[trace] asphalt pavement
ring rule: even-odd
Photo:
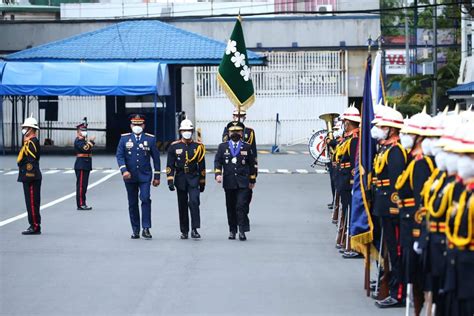
[[[91,174],[88,201],[93,211],[75,211],[75,176],[71,170],[73,158],[65,156],[43,156],[41,162],[44,173],[42,191],[42,230],[42,236],[23,236],[19,233],[28,226],[26,217],[5,223],[25,211],[21,184],[16,182],[15,156],[1,157],[0,184],[1,199],[0,216],[0,315],[402,315],[402,309],[382,311],[376,308],[363,289],[363,261],[359,259],[343,260],[334,247],[335,227],[330,222],[330,211],[326,208],[330,195],[328,175],[315,173],[309,166],[312,162],[309,154],[299,151],[280,155],[259,154],[259,167],[270,171],[259,175],[250,211],[251,229],[246,242],[229,241],[223,189],[213,181],[213,174],[208,174],[206,190],[201,196],[202,240],[180,240],[176,195],[164,185],[152,189],[152,240],[131,240],[125,188],[113,156],[98,156],[94,158],[95,173]],[[208,168],[212,169],[213,157],[212,152],[207,156]]]

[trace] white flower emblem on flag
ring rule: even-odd
[[[231,59],[232,63],[234,63],[235,67],[238,68],[245,65],[245,54],[241,54],[240,52],[235,52],[233,57]]]
[[[237,45],[236,41],[232,40],[229,40],[227,44],[226,51],[226,55],[230,55],[231,53],[235,53],[237,50],[236,45]]]
[[[243,68],[244,69],[240,71],[240,74],[246,82],[247,81],[250,79],[250,68],[246,65],[244,65]]]

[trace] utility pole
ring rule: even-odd
[[[410,75],[410,65],[409,46],[410,36],[409,32],[408,17],[408,8],[407,10],[408,4],[408,0],[404,0],[404,6],[405,26],[405,54],[406,72],[406,76],[409,77]]]
[[[433,10],[433,86],[432,84],[433,90],[431,112],[432,116],[436,115],[437,109],[437,0],[433,0],[433,5],[434,3]]]

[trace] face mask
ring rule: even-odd
[[[232,133],[230,137],[232,141],[236,142],[240,140],[241,136],[240,134],[236,133]]]
[[[448,154],[446,152],[442,151],[441,151],[435,155],[435,160],[437,168],[442,171],[446,171],[446,159]]]
[[[379,129],[378,127],[374,125],[371,129],[371,137],[376,140],[379,140]]]
[[[474,158],[472,158],[468,156],[462,156],[457,160],[457,164],[458,174],[461,178],[465,180],[474,177]]]
[[[439,141],[439,139],[432,139],[431,144],[431,151],[432,155],[436,156],[436,155],[442,151],[442,148],[437,146],[437,145]]]
[[[411,135],[407,134],[403,134],[400,136],[400,140],[402,147],[404,147],[406,149],[410,149],[413,147],[414,143],[414,139]]]
[[[333,136],[336,138],[338,138],[342,136],[342,131],[341,129],[337,129],[339,130],[335,130],[333,133]]]
[[[21,131],[22,135],[26,135],[28,131],[28,129],[27,128],[23,128]]]
[[[86,137],[87,135],[87,131],[80,131],[81,136]]]
[[[389,128],[379,128],[379,138],[380,140],[384,140],[388,139],[389,134],[390,130]]]
[[[140,126],[136,126],[136,125],[132,127],[132,130],[134,134],[141,134],[143,130],[144,129]]]
[[[424,138],[421,144],[422,150],[424,155],[432,155],[432,148],[431,150],[432,144],[432,139],[430,138]]]
[[[458,168],[457,160],[460,158],[458,154],[450,153],[448,153],[446,159],[446,168],[448,173],[450,174],[457,173],[458,171],[457,166]]]
[[[186,131],[182,132],[182,137],[185,139],[191,139],[192,135],[192,132],[190,131]]]

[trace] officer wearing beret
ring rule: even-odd
[[[92,149],[95,145],[95,136],[88,137],[87,130],[87,122],[77,125],[77,133],[74,146],[76,157],[74,168],[76,176],[76,198],[77,210],[90,210],[93,208],[86,204],[86,194],[88,186],[90,172],[92,169]]]
[[[197,230],[200,226],[200,193],[204,191],[205,187],[206,170],[205,165],[205,148],[202,143],[193,141],[192,137],[194,126],[190,120],[186,119],[181,122],[179,130],[182,137],[171,144],[168,150],[167,166],[166,170],[169,189],[173,191],[177,189],[178,206],[181,235],[180,239],[188,239],[189,224],[188,207],[191,215],[191,238],[197,238],[201,237]]]
[[[131,125],[132,133],[122,134],[117,149],[116,158],[125,183],[128,197],[129,209],[132,232],[131,238],[136,239],[140,238],[140,216],[138,204],[140,198],[142,211],[142,217],[141,224],[143,228],[142,236],[147,239],[153,238],[150,232],[151,224],[151,210],[150,187],[150,181],[156,188],[160,183],[160,156],[156,144],[156,140],[155,136],[147,133],[143,133],[145,126],[145,121],[144,116],[136,114],[131,116]],[[150,162],[151,158],[153,161],[153,169]]]
[[[37,136],[37,132],[39,129],[37,121],[34,117],[28,117],[22,125],[23,145],[17,158],[17,162],[19,169],[18,182],[23,182],[23,187],[28,218],[28,221],[30,225],[26,230],[21,233],[24,235],[37,235],[41,234],[41,222],[40,207],[42,174],[39,166],[40,154],[40,144]]]
[[[238,121],[232,121],[227,126],[230,140],[219,145],[215,158],[214,164],[215,168],[215,178],[218,183],[223,183],[223,187],[225,191],[226,202],[228,223],[230,233],[228,238],[232,240],[236,238],[237,228],[239,231],[239,239],[242,241],[246,240],[246,232],[250,231],[250,225],[248,216],[249,204],[249,196],[250,192],[255,186],[258,168],[255,155],[250,144],[242,141],[244,131],[245,127],[243,123]]]

